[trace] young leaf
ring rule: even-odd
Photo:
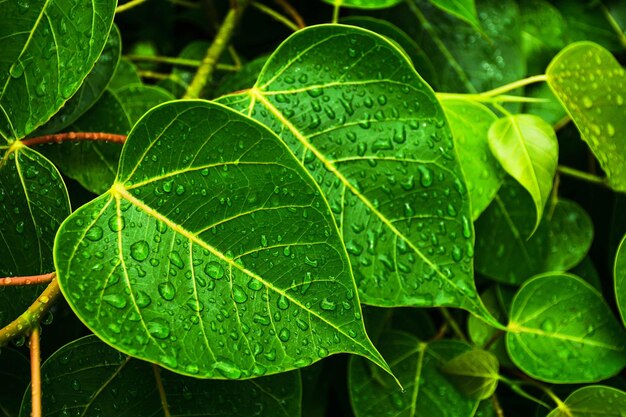
[[[15,417],[19,414],[22,397],[29,383],[30,366],[28,360],[19,352],[12,349],[2,348],[0,351],[0,378],[3,387],[0,391],[0,415],[4,417]]]
[[[142,115],[152,108],[159,104],[176,99],[173,95],[167,91],[159,87],[155,86],[139,84],[132,84],[116,90],[115,95],[121,104],[131,123],[132,126],[140,119]]]
[[[596,44],[589,42],[580,42],[567,46],[553,59],[546,71],[547,81],[554,93],[566,109],[579,130],[583,139],[597,158],[606,174],[611,187],[619,191],[626,191],[626,120],[623,116],[626,96],[626,75],[620,64],[608,51]]]
[[[618,373],[626,364],[626,335],[622,327],[615,318],[600,293],[580,278],[569,274],[552,273],[535,277],[524,284],[515,297],[512,304],[506,339],[508,351],[514,363],[531,377],[552,383],[588,383],[608,378]]]
[[[50,0],[33,3],[14,1],[0,1],[0,14],[4,20],[0,33],[0,50],[3,56],[0,64],[0,136],[8,143],[16,139],[20,139],[46,121],[77,91],[103,50],[112,24],[116,1],[89,1],[69,2],[61,0]]]
[[[487,351],[478,349],[474,349],[463,353],[447,361],[442,367],[442,371],[450,376],[451,380],[457,389],[469,398],[481,400],[491,397],[496,390],[499,378],[499,363],[497,358],[491,353]]]
[[[489,148],[488,139],[488,133],[490,126],[498,119],[491,110],[479,103],[467,100],[453,99],[440,99],[453,133],[455,145],[468,187],[472,210],[472,219],[475,220],[489,205],[496,195],[503,181],[505,174],[497,160],[493,156]]]
[[[473,0],[430,0],[431,3],[437,7],[462,19],[478,29],[480,29],[480,23],[477,16],[476,7]]]
[[[348,257],[328,206],[314,181],[276,136],[260,124],[220,105],[197,100],[170,102],[150,110],[134,128],[124,146],[116,181],[107,193],[77,210],[62,226],[55,242],[55,259],[60,287],[68,302],[83,322],[107,343],[128,354],[155,362],[179,373],[208,378],[250,378],[305,366],[333,353],[348,352],[362,355],[389,369],[367,337]]]
[[[626,409],[626,393],[620,390],[611,387],[595,385],[580,388],[567,397],[568,398],[546,417],[621,417]]]
[[[106,345],[92,335],[74,341],[64,346],[52,355],[43,365],[42,403],[45,416],[67,416],[68,410],[82,416],[107,416],[130,415],[137,417],[147,417],[159,415],[172,416],[268,416],[287,417],[300,416],[301,385],[299,372],[295,371],[248,381],[221,381],[201,380],[182,376],[163,370],[152,364],[131,358]],[[30,388],[22,404],[20,416],[30,417]]]
[[[404,388],[404,392],[399,390],[391,378],[386,375],[380,375],[365,361],[355,358],[350,361],[348,382],[353,411],[357,417],[418,416],[444,416],[467,417],[474,416],[479,401],[468,398],[457,390],[450,380],[441,370],[441,366],[449,360],[471,349],[468,344],[458,341],[446,340],[429,343],[422,342],[409,334],[397,331],[391,331],[384,334],[381,338],[380,350],[392,365],[392,369]]]
[[[614,267],[614,283],[617,306],[622,319],[626,326],[626,242],[626,235],[625,235],[617,251]]]
[[[558,161],[558,142],[553,128],[539,117],[525,114],[517,114],[498,119],[490,128],[488,134],[489,147],[506,172],[522,185],[530,194],[535,204],[536,214],[535,226],[532,232],[539,226],[544,207],[549,197]]]
[[[350,8],[367,9],[379,9],[384,8],[391,7],[403,1],[401,0],[322,0],[325,2],[332,5]]]
[[[362,302],[382,306],[426,306],[445,305],[465,308],[480,315],[486,313],[475,291],[472,270],[473,232],[467,192],[445,116],[432,91],[415,72],[405,54],[386,38],[356,27],[336,25],[320,25],[299,31],[286,40],[271,56],[259,77],[256,86],[244,93],[223,98],[223,102],[255,118],[278,133],[294,155],[311,173],[328,199],[347,246]]]

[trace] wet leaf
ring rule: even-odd
[[[525,283],[516,295],[512,304],[506,339],[508,351],[514,363],[532,378],[555,383],[588,383],[608,378],[618,373],[626,364],[626,333],[617,321],[600,293],[584,281],[574,275],[558,273],[550,273],[537,276]]]
[[[556,409],[551,412],[547,417],[621,417],[626,409],[626,393],[620,390],[611,387],[595,385],[583,387],[575,391]]]
[[[367,9],[378,9],[390,7],[402,2],[402,0],[322,0],[325,2],[332,5],[350,8]]]
[[[34,2],[6,1],[0,3],[0,14],[4,22],[0,31],[0,50],[3,54],[0,66],[0,135],[7,143],[21,138],[49,119],[76,92],[102,52],[112,23],[115,6],[115,1],[86,1],[70,2],[63,0],[39,1]],[[36,102],[36,107],[30,104]]]
[[[474,349],[462,353],[446,362],[442,367],[442,371],[447,374],[454,385],[461,392],[468,397],[473,399],[482,400],[491,397],[497,388],[499,377],[499,363],[497,357],[488,351],[478,349]]]
[[[55,259],[60,287],[73,310],[94,333],[111,345],[128,354],[157,363],[176,372],[198,377],[241,379],[282,372],[307,365],[333,353],[348,352],[362,355],[387,368],[385,363],[366,336],[359,301],[345,249],[329,209],[314,181],[275,135],[260,124],[225,107],[200,100],[169,102],[150,111],[134,128],[124,146],[116,182],[107,193],[77,210],[62,226],[55,243]]]
[[[115,91],[115,95],[121,104],[131,123],[133,125],[149,110],[159,104],[176,99],[173,95],[160,87],[140,84],[132,84],[121,88]]]
[[[201,380],[176,374],[123,354],[103,343],[94,336],[88,336],[67,344],[56,352],[43,364],[42,405],[44,416],[62,416],[70,411],[86,417],[119,415],[123,413],[137,417],[150,417],[155,415],[208,417],[213,416],[260,416],[295,417],[300,416],[301,383],[298,371],[246,381],[223,381]],[[30,417],[30,388],[22,405],[20,416]],[[165,399],[167,409],[162,405]]]
[[[620,64],[608,51],[596,44],[589,42],[580,42],[568,46],[555,57],[546,70],[548,84],[566,109],[579,130],[582,138],[589,146],[605,172],[612,188],[619,191],[626,191],[626,120],[623,116],[626,96],[626,75]]]
[[[614,282],[616,298],[616,302],[623,322],[626,324],[626,242],[626,235],[622,240],[616,255],[614,267]]]

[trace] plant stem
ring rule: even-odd
[[[35,285],[44,284],[48,283],[52,281],[57,274],[53,271],[52,273],[33,276],[8,277],[0,279],[0,287],[7,286],[20,286]]]
[[[140,55],[134,55],[125,55],[124,57],[132,61],[152,62],[192,67],[196,68],[200,66],[201,61],[176,57],[156,56]]]
[[[605,5],[601,3],[600,6],[605,17],[608,21],[610,25],[617,35],[623,47],[626,47],[626,36],[621,28],[618,23],[611,14]]]
[[[491,103],[493,107],[501,113],[502,113],[503,116],[508,117],[512,116],[512,114],[507,110],[503,106],[496,102],[492,102],[494,103]]]
[[[474,101],[488,103],[506,103],[510,102],[525,103],[544,103],[548,101],[547,99],[539,98],[510,95],[488,96],[484,96],[479,93],[469,93],[465,94],[461,93],[436,93],[437,98],[442,99],[457,99]]]
[[[6,344],[11,340],[27,333],[36,326],[39,326],[40,319],[48,310],[60,294],[58,283],[55,277],[32,305],[16,319],[0,330],[0,347]]]
[[[334,6],[332,19],[332,23],[338,23],[340,7],[341,7],[342,0],[335,0]]]
[[[504,413],[497,396],[495,392],[491,397],[494,410],[494,411],[497,417],[504,417]]]
[[[152,364],[153,370],[158,391],[164,415],[164,417],[171,417],[171,415],[167,401],[166,393],[163,385],[160,373],[160,368],[157,364]]]
[[[305,21],[302,17],[292,5],[286,0],[275,0],[275,2],[279,4],[287,14],[289,14],[298,27],[302,28],[306,27]]]
[[[295,32],[301,29],[294,23],[281,14],[263,4],[253,1],[251,4],[253,7],[271,17],[277,21],[281,23],[290,29]]]
[[[123,144],[128,136],[124,135],[100,132],[70,132],[66,133],[62,133],[47,135],[25,139],[20,142],[26,146],[33,146],[51,143],[60,143],[70,141],[81,141],[85,140],[96,141],[104,141]]]
[[[457,337],[462,340],[467,342],[467,338],[456,321],[447,308],[441,306],[439,309],[443,316],[445,320],[448,324]]]
[[[504,335],[504,331],[500,330],[499,330],[494,333],[494,334],[484,345],[482,348],[484,350],[488,350],[498,339]]]
[[[169,75],[167,74],[152,71],[144,70],[140,70],[139,69],[138,74],[141,78],[145,78],[159,80],[164,80],[169,78]]]
[[[482,93],[478,93],[479,95],[489,97],[494,97],[527,85],[539,82],[544,82],[547,80],[547,76],[545,74],[541,74],[518,80],[513,82]]]
[[[31,417],[41,417],[42,413],[41,368],[40,341],[40,334],[39,325],[38,322],[31,332],[29,344],[30,354],[31,384]]]
[[[553,128],[554,128],[555,132],[557,132],[571,122],[571,117],[570,119],[569,115],[566,115],[555,124]]]
[[[130,1],[117,7],[115,11],[116,14],[119,13],[126,11],[135,7],[149,0],[132,0]]]
[[[506,384],[511,390],[522,397],[532,401],[550,410],[553,409],[548,404],[523,390],[523,389],[518,385],[524,381],[513,381],[506,378],[500,375],[499,380]],[[543,391],[548,389],[542,386],[536,386],[540,389]]]
[[[182,98],[197,98],[201,95],[202,91],[207,83],[211,78],[221,54],[230,42],[238,22],[245,8],[249,2],[247,0],[242,2],[241,6],[236,8],[231,8],[225,18],[213,42],[208,49],[206,54],[192,81],[189,85],[187,91]]]
[[[593,184],[597,184],[607,186],[607,182],[606,178],[604,178],[588,173],[569,167],[560,165],[556,168],[558,173],[565,175],[585,181]]]

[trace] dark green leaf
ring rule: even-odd
[[[352,8],[367,9],[378,9],[390,7],[395,5],[401,2],[403,0],[322,0],[325,2],[337,6]]]
[[[450,376],[451,380],[457,389],[469,398],[481,400],[491,397],[496,390],[499,378],[499,363],[497,358],[491,353],[487,351],[478,349],[473,349],[456,356],[445,363],[442,367],[442,371]]]
[[[173,95],[167,91],[159,87],[140,84],[132,84],[121,88],[115,91],[115,95],[121,104],[131,123],[133,126],[139,119],[139,118],[149,110],[159,104],[176,99]]]
[[[63,416],[69,413],[86,417],[116,416],[151,417],[158,415],[165,415],[173,417],[195,416],[200,417],[225,416],[259,416],[300,417],[301,386],[299,372],[295,371],[248,381],[221,381],[201,380],[182,376],[161,369],[151,364],[129,357],[108,346],[93,336],[87,336],[64,346],[52,355],[42,366],[42,372],[45,376],[42,384],[44,417]],[[28,417],[30,413],[29,388],[19,416]]]
[[[231,75],[225,75],[216,88],[214,95],[217,97],[230,93],[250,88],[255,84],[258,76],[269,57],[265,55],[243,65],[239,71]]]
[[[623,322],[626,324],[626,242],[626,237],[625,235],[617,251],[614,267],[614,282],[617,305]]]
[[[567,43],[587,40],[597,43],[610,50],[616,52],[623,50],[623,45],[620,44],[618,37],[603,12],[603,2],[597,1],[552,0],[552,2],[566,20],[567,32]]]
[[[108,86],[109,89],[116,92],[124,88],[129,85],[136,84],[141,84],[141,79],[138,74],[137,68],[132,62],[125,58],[121,58],[118,64],[115,72]]]
[[[515,296],[512,304],[506,339],[509,354],[517,366],[533,378],[556,383],[588,383],[608,378],[620,372],[626,363],[626,335],[622,327],[617,321],[600,293],[580,278],[567,274],[552,273],[538,276],[526,282]]]
[[[2,381],[2,388],[0,391],[0,416],[5,417],[17,417],[20,410],[23,395],[29,383],[30,367],[29,362],[22,354],[14,350],[4,348],[0,350],[0,381]]]
[[[389,369],[366,336],[349,260],[328,206],[314,181],[293,157],[279,138],[260,124],[220,105],[199,100],[169,102],[150,111],[134,128],[124,146],[116,181],[109,192],[77,210],[62,226],[55,243],[55,260],[61,290],[78,316],[100,337],[124,352],[160,364],[179,373],[211,378],[250,378],[305,366],[333,353],[350,352],[368,357],[384,368]]]
[[[437,7],[462,19],[479,29],[480,25],[477,14],[474,0],[430,0],[431,3]]]
[[[0,15],[3,21],[0,31],[0,49],[2,56],[0,63],[0,128],[0,135],[7,143],[22,138],[47,120],[77,91],[103,50],[112,24],[115,1],[96,1],[38,0],[33,2],[15,1],[0,1]]]
[[[557,8],[551,4],[546,0],[524,0],[519,3],[521,18],[522,48],[528,64],[530,74],[539,74],[544,72],[546,66],[554,54],[566,45],[566,24],[565,20]]]
[[[586,386],[575,391],[561,404],[546,417],[622,417],[625,409],[626,411],[626,393],[617,389],[606,386]]]

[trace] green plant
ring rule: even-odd
[[[626,185],[626,74],[619,62],[626,46],[626,8],[620,2],[395,0],[249,1],[212,2],[132,0],[116,7],[115,1],[0,1],[0,136],[0,333],[1,352],[0,415],[144,415],[385,416],[622,416],[626,407],[623,372],[626,362],[626,262],[624,209]],[[31,363],[22,354],[28,337]]]

